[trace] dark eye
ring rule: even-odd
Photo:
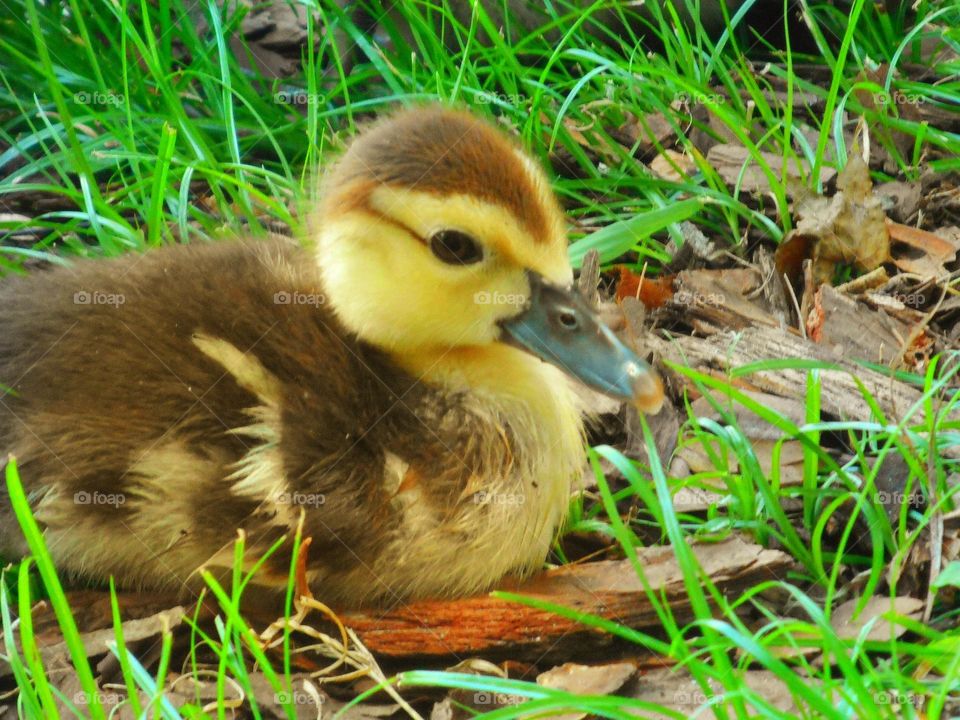
[[[430,237],[430,248],[434,255],[443,262],[452,265],[461,264],[466,265],[478,262],[483,258],[482,248],[474,239],[464,232],[453,230],[440,230]]]

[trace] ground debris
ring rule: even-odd
[[[490,595],[447,601],[420,601],[373,613],[351,611],[340,616],[343,622],[354,630],[367,647],[380,657],[411,657],[477,654],[507,656],[513,658],[540,657],[547,651],[559,655],[610,643],[610,636],[588,628],[577,621]],[[539,601],[603,617],[632,628],[655,627],[660,623],[630,561],[605,561],[559,567],[519,584],[500,586],[503,590]],[[703,569],[724,592],[734,592],[759,578],[783,575],[791,564],[787,554],[766,549],[734,536],[715,543],[696,543],[692,547]],[[672,548],[666,547],[639,548],[638,556],[651,586],[667,599],[676,618],[691,618],[689,601]]]

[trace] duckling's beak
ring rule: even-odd
[[[608,326],[604,324],[579,294],[551,284],[536,272],[528,271],[530,286],[530,298],[520,314],[502,321],[503,341],[523,349],[563,370],[588,386],[611,396],[633,402],[643,412],[654,414],[660,410],[664,397],[661,381],[651,367],[619,340]]]

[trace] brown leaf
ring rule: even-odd
[[[670,710],[681,713],[690,718],[702,718],[721,717],[711,712],[705,712],[700,709],[710,700],[699,683],[688,673],[682,670],[662,670],[658,669],[639,676],[635,682],[629,695],[633,698],[662,706]],[[792,693],[782,680],[771,672],[763,670],[737,671],[745,685],[775,708],[792,716],[797,712]],[[672,718],[672,714],[643,711],[642,717],[651,719]],[[714,680],[710,685],[713,692],[722,695],[724,689]],[[757,717],[767,717],[764,707],[755,709],[761,713]],[[808,683],[817,683],[812,678]]]
[[[890,234],[892,261],[901,270],[919,275],[922,282],[931,279],[941,279],[950,274],[944,266],[956,259],[957,249],[956,245],[938,234],[887,220],[887,226]]]
[[[125,642],[132,645],[139,641],[158,636],[165,630],[173,629],[180,625],[186,610],[181,606],[174,606],[169,597],[124,592],[120,597]],[[89,590],[67,593],[77,623],[86,656],[92,658],[108,654],[108,644],[115,641],[109,593]],[[36,640],[45,664],[49,662],[51,666],[59,666],[61,658],[69,665],[69,649],[64,641],[54,613],[47,602],[36,604],[33,610]],[[0,662],[0,679],[11,672],[9,664]]]
[[[540,674],[537,678],[537,683],[544,687],[560,690],[577,695],[610,695],[620,689],[636,672],[635,664],[628,662],[622,662],[603,665],[591,666],[574,663],[566,663]],[[580,720],[588,715],[585,711],[576,713],[554,714],[549,716],[551,720]]]
[[[885,200],[889,204],[888,215],[899,222],[906,222],[916,214],[921,204],[922,190],[922,184],[918,181],[911,182],[889,181],[877,186],[874,190],[875,194]]]
[[[689,180],[690,175],[694,174],[697,169],[696,163],[689,155],[670,149],[666,149],[652,160],[649,165],[650,170],[659,177],[670,182],[683,182]]]
[[[838,192],[831,198],[813,197],[798,202],[797,211],[799,218],[793,238],[787,239],[796,245],[778,252],[778,266],[795,276],[798,259],[813,258],[814,285],[830,283],[838,265],[851,265],[861,272],[870,272],[890,259],[890,241],[885,216],[880,199],[873,195],[869,169],[857,153],[852,153],[837,181]]]
[[[831,275],[836,264],[841,262],[853,264],[859,271],[870,272],[889,258],[889,236],[883,211],[879,200],[871,195],[872,185],[867,167],[858,154],[854,153],[839,176],[837,184],[839,191],[833,200],[841,199],[838,211],[832,218],[832,226],[823,234],[814,259],[816,277],[818,265],[822,271],[828,269]],[[803,232],[804,221],[799,226]]]
[[[803,286],[803,261],[812,257],[818,238],[814,236],[800,233],[795,229],[789,232],[777,248],[775,252],[775,265],[778,275],[782,276],[786,275],[788,280],[796,288]]]
[[[870,640],[882,641],[901,636],[907,629],[901,624],[892,622],[884,616],[888,614],[893,614],[916,619],[922,612],[924,601],[916,598],[902,596],[891,599],[885,596],[875,596],[868,600],[859,615],[853,616],[860,599],[852,599],[835,608],[830,619],[832,628],[840,638],[853,640],[859,638],[861,632],[871,620],[878,618],[867,633],[865,639]]]
[[[608,163],[618,163],[626,151],[623,147],[613,143],[601,134],[593,129],[593,123],[589,126],[579,126],[571,117],[564,117],[562,122],[565,129],[573,140],[581,147]]]
[[[757,162],[757,154],[742,145],[730,143],[725,143],[712,146],[707,154],[707,161],[720,175],[727,185],[740,188],[741,193],[756,195],[764,195],[771,192],[770,181],[767,171]],[[772,175],[778,179],[783,177],[784,161],[780,155],[769,153],[760,153],[759,157]],[[788,165],[788,176],[798,179],[809,175],[812,170],[794,159]],[[832,168],[822,167],[820,171],[821,184],[827,184],[836,174]]]
[[[735,456],[723,451],[716,438],[708,440],[689,441],[678,450],[677,455],[687,465],[684,473],[679,468],[671,467],[671,475],[681,478],[694,474],[701,475],[696,480],[696,484],[678,488],[673,496],[674,507],[679,512],[702,512],[725,501],[729,495],[729,489],[722,480],[716,478],[717,471],[732,473],[741,472],[741,467]],[[781,487],[801,484],[803,477],[803,450],[799,441],[785,441],[749,438],[762,473],[768,478],[774,478],[774,451],[779,450],[778,465],[776,471],[777,481]],[[712,454],[703,446],[704,441],[713,445]],[[716,458],[724,458],[727,464],[719,467]]]
[[[655,156],[659,148],[671,145],[676,141],[677,133],[675,127],[663,113],[653,112],[629,120],[622,126],[621,131],[629,146],[637,146],[636,153],[642,161]]]

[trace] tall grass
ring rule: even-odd
[[[862,115],[905,178],[917,177],[923,153],[935,150],[934,170],[960,169],[960,135],[921,122],[889,100],[899,93],[921,103],[956,110],[960,101],[957,61],[946,54],[923,80],[897,73],[907,62],[925,62],[917,41],[928,35],[960,49],[960,13],[954,4],[921,1],[884,14],[873,2],[800,3],[819,51],[813,58],[773,45],[742,23],[757,2],[746,2],[719,36],[678,24],[674,9],[653,6],[642,22],[623,9],[621,33],[598,21],[602,4],[547,3],[546,27],[529,34],[477,5],[466,19],[439,3],[362,4],[380,23],[380,37],[361,29],[357,14],[328,1],[303,3],[308,19],[301,72],[283,80],[266,77],[248,60],[259,51],[240,35],[247,9],[173,0],[130,2],[8,0],[0,25],[0,202],[27,217],[0,217],[0,271],[21,272],[29,261],[62,262],[65,255],[114,255],[172,242],[205,242],[237,229],[254,234],[280,228],[302,236],[311,179],[365,119],[399,104],[439,100],[468,106],[512,128],[555,173],[555,185],[573,221],[571,255],[576,264],[594,248],[604,261],[656,269],[669,260],[664,241],[684,242],[677,223],[689,217],[734,249],[757,236],[778,242],[792,226],[790,180],[769,158],[807,168],[806,187],[821,191],[819,168],[844,162],[851,121]],[[716,471],[684,482],[724,489],[725,502],[702,516],[677,514],[671,500],[679,485],[660,464],[649,428],[644,426],[647,458],[628,458],[606,445],[590,452],[600,492],[597,505],[576,505],[568,529],[601,530],[616,539],[642,581],[647,582],[635,550],[651,526],[676,549],[695,619],[682,624],[652,587],[647,594],[663,626],[655,634],[528,599],[509,598],[567,615],[676,661],[698,684],[717,717],[788,717],[745,684],[744,670],[765,667],[788,687],[801,717],[912,717],[945,715],[958,689],[960,658],[948,575],[931,623],[893,616],[907,638],[842,638],[831,625],[831,613],[846,596],[849,568],[864,572],[863,593],[897,594],[897,577],[938,513],[954,509],[953,462],[939,450],[960,440],[950,409],[935,406],[956,369],[939,365],[914,380],[923,393],[924,419],[885,417],[870,397],[873,416],[840,423],[820,417],[820,365],[793,363],[807,370],[807,417],[800,427],[736,390],[736,380],[776,364],[738,369],[723,379],[678,366],[675,370],[714,401],[723,421],[687,419],[683,439],[710,449]],[[6,656],[19,688],[18,709],[22,717],[55,717],[61,708],[80,717],[106,717],[71,611],[11,462],[5,478],[33,558],[8,573],[0,590]],[[290,652],[277,669],[260,649],[239,609],[246,578],[237,572],[228,588],[207,580],[221,614],[213,632],[192,624],[192,659],[200,646],[217,656],[216,684],[222,702],[228,677],[253,696],[249,675],[257,667],[277,693],[290,691]],[[623,698],[575,696],[519,681],[419,670],[400,675],[400,683],[515,694],[530,701],[486,714],[493,720],[563,710],[621,719],[655,712],[650,704]],[[738,531],[789,552],[799,563],[789,578],[760,584],[727,598],[698,565],[685,540],[716,537]],[[148,669],[126,648],[114,593],[115,648],[133,714],[168,718],[208,716],[199,705],[178,709],[166,698],[172,640],[164,634],[159,668]],[[730,409],[734,403],[747,407],[804,448],[804,484],[789,489],[764,473]],[[38,588],[34,567],[64,633],[84,696],[66,699],[49,679],[30,620]],[[728,187],[694,142],[703,134],[743,145],[770,183],[769,207]],[[637,157],[657,116],[670,125],[690,163],[674,178],[659,177]],[[889,518],[875,484],[885,458],[895,455],[908,467],[907,488],[920,488],[929,502]],[[600,457],[619,469],[627,485],[613,489],[601,473]],[[851,450],[851,460],[840,463],[822,445],[839,437]],[[811,62],[832,71],[825,87],[800,70]],[[762,68],[750,56],[765,45],[777,62]],[[894,132],[916,139],[909,153],[891,139]],[[793,105],[800,92],[814,97],[816,108]],[[782,507],[789,500],[800,501],[800,521]],[[855,539],[867,527],[868,552]],[[745,624],[745,610],[763,622]]]

